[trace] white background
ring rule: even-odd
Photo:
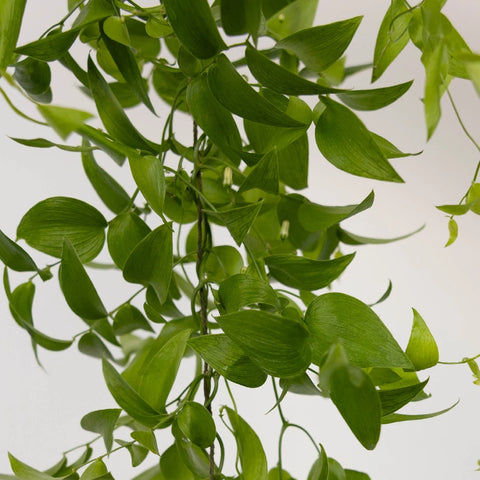
[[[443,118],[432,140],[426,145],[422,104],[423,74],[418,52],[409,46],[376,87],[416,79],[413,87],[398,103],[381,111],[362,115],[368,127],[407,151],[425,150],[422,155],[393,161],[405,184],[388,184],[352,177],[329,165],[311,144],[310,189],[305,194],[326,205],[357,203],[373,188],[377,197],[373,208],[344,224],[351,230],[366,236],[390,237],[407,233],[426,223],[424,231],[407,240],[386,246],[360,247],[352,265],[335,285],[335,290],[346,292],[368,302],[378,299],[391,278],[394,288],[389,300],[375,309],[403,346],[407,343],[412,319],[411,306],[417,309],[426,320],[438,342],[441,360],[448,361],[480,353],[479,298],[478,290],[480,219],[473,214],[458,218],[460,239],[447,249],[443,247],[447,239],[447,218],[433,206],[458,201],[467,189],[480,156],[464,136],[446,98],[443,103]],[[328,454],[347,467],[369,472],[373,480],[474,479],[480,475],[474,471],[480,455],[480,441],[478,437],[480,387],[473,385],[467,366],[439,366],[421,377],[431,376],[427,390],[433,398],[405,409],[410,412],[426,412],[447,407],[460,398],[460,404],[447,415],[424,421],[384,426],[378,447],[369,453],[358,444],[331,403],[321,398],[287,397],[284,408],[289,419],[307,426],[317,441],[323,442]],[[0,300],[0,472],[9,472],[7,451],[37,468],[47,468],[59,459],[62,451],[92,438],[80,428],[79,420],[88,411],[115,406],[103,382],[99,361],[80,355],[75,347],[60,353],[40,352],[46,372],[37,367],[25,332],[19,329],[10,317],[4,296]],[[47,197],[62,195],[80,198],[94,204],[109,219],[111,214],[103,207],[82,173],[79,155],[50,149],[40,150],[15,145],[7,136],[30,138],[42,136],[57,141],[53,133],[16,117],[0,98],[0,226],[12,238],[21,217],[33,204]],[[389,1],[321,1],[317,15],[317,25],[362,14],[366,15],[348,52],[351,64],[371,61],[376,32]],[[38,284],[34,312],[37,328],[58,338],[68,338],[85,327],[64,305],[56,280]],[[252,424],[265,442],[270,466],[276,463],[276,439],[280,427],[276,412],[264,415],[274,403],[269,384],[258,391],[238,389],[240,413]],[[450,1],[444,10],[475,52],[480,50],[478,27],[480,5],[474,0]],[[44,2],[28,2],[20,43],[33,40],[64,13],[64,2],[48,2],[58,4],[54,13]],[[305,478],[314,458],[314,449],[302,435],[292,432],[285,439],[284,467],[299,479]],[[450,88],[467,127],[480,141],[479,98],[467,82],[455,79]],[[62,67],[54,67],[54,104],[94,110],[92,105],[71,83],[72,78]],[[97,274],[94,282],[109,309],[135,288],[119,281],[120,275]],[[158,140],[165,116],[164,112],[158,119],[138,107],[131,116],[144,122],[145,131]],[[131,478],[126,452],[113,453],[109,464],[119,480]],[[127,170],[118,168],[107,157],[97,156],[102,163],[131,193],[133,184]],[[368,88],[368,74],[351,79],[351,87]],[[11,98],[35,117],[37,113],[14,92]],[[172,440],[159,436],[159,443],[166,447]],[[177,123],[176,129],[186,129],[187,139],[191,127]],[[228,401],[221,395],[214,408]],[[48,258],[35,254],[40,264]],[[14,276],[14,282],[20,282],[26,276]]]

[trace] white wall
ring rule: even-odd
[[[422,155],[392,162],[407,184],[388,184],[347,176],[324,161],[311,143],[310,198],[325,204],[346,204],[360,201],[373,187],[377,198],[374,207],[345,224],[357,234],[384,237],[401,235],[427,223],[426,229],[412,238],[392,245],[359,248],[355,261],[334,287],[368,302],[378,298],[391,278],[394,290],[389,300],[375,309],[403,346],[407,343],[412,318],[411,307],[415,307],[424,317],[438,341],[442,361],[455,360],[480,353],[477,280],[479,268],[478,241],[480,233],[480,219],[472,214],[459,218],[459,240],[446,250],[443,246],[448,238],[446,217],[433,206],[459,201],[468,186],[480,156],[461,132],[448,101],[443,101],[443,119],[434,137],[427,145],[421,100],[423,75],[418,53],[410,46],[380,81],[383,86],[415,78],[415,84],[402,100],[382,111],[362,115],[369,128],[385,136],[406,151],[425,150]],[[460,404],[449,414],[430,420],[385,426],[377,450],[367,453],[355,440],[330,402],[322,399],[287,398],[284,405],[289,419],[307,425],[317,440],[346,467],[367,471],[374,480],[434,479],[474,480],[476,463],[480,455],[478,401],[480,393],[466,366],[433,368],[428,389],[433,398],[408,408],[409,412],[424,412],[444,408],[460,398]],[[5,297],[0,300],[0,356],[2,392],[0,396],[0,473],[9,471],[7,451],[38,468],[46,468],[59,459],[61,451],[88,440],[91,436],[80,428],[79,420],[86,412],[115,405],[104,385],[98,361],[81,355],[73,348],[63,353],[40,352],[46,372],[36,366],[26,333],[18,328],[9,315]],[[7,136],[30,138],[44,136],[56,141],[52,133],[15,116],[0,98],[0,227],[12,238],[19,220],[32,204],[50,196],[63,195],[86,199],[107,214],[84,177],[78,155],[54,150],[36,150],[14,144]],[[339,0],[320,3],[317,23],[325,23],[361,14],[366,16],[348,53],[359,63],[371,61],[376,31],[388,2]],[[56,280],[38,285],[34,316],[40,329],[59,338],[69,338],[84,326],[62,303]],[[268,385],[251,405],[256,391],[235,389],[242,398],[239,410],[268,442],[266,447],[272,467],[276,460],[277,413],[263,414],[275,403]],[[473,0],[450,1],[445,10],[472,48],[480,52],[478,28],[480,5]],[[286,469],[299,478],[305,478],[315,454],[305,438],[291,432],[285,443]],[[479,141],[478,96],[465,81],[455,80],[451,89],[465,123]],[[20,42],[32,40],[56,19],[42,2],[29,2]],[[60,67],[55,67],[55,104],[94,109],[79,91],[68,88],[72,77]],[[133,289],[102,272],[95,281],[107,305],[113,307],[121,287],[125,296]],[[112,454],[111,465],[120,480],[128,478],[128,459],[125,453]],[[163,122],[138,109],[133,116],[144,119],[147,131],[156,138]],[[99,155],[102,164],[132,190],[130,175]],[[356,76],[350,83],[355,88],[368,88],[368,76]],[[18,95],[12,94],[12,100],[37,115]]]

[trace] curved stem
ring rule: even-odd
[[[454,361],[448,362],[444,361],[440,361],[436,362],[439,364],[446,365],[454,365],[467,364],[472,361],[477,360],[475,359],[480,358],[480,354],[477,354],[477,355],[467,358],[463,358],[462,360],[458,361]]]

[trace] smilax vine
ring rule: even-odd
[[[68,449],[55,466],[43,472],[9,454],[13,477],[23,480],[112,479],[107,458],[113,451],[129,452],[133,467],[154,456],[155,466],[140,472],[135,480],[289,480],[288,459],[282,455],[282,440],[289,429],[300,429],[317,450],[307,480],[367,480],[368,474],[345,468],[329,456],[319,433],[285,419],[281,401],[290,394],[319,395],[331,400],[358,441],[368,451],[376,447],[383,424],[433,417],[450,409],[411,416],[397,411],[409,403],[427,398],[421,371],[439,363],[437,345],[421,315],[414,309],[411,336],[404,352],[372,307],[347,294],[326,290],[354,260],[355,253],[342,255],[339,247],[396,241],[362,237],[342,227],[343,221],[373,206],[374,192],[352,205],[318,205],[299,193],[308,186],[309,149],[316,148],[325,160],[346,173],[387,182],[403,182],[390,160],[409,156],[366,125],[354,111],[377,110],[396,101],[409,90],[412,82],[353,90],[343,84],[359,71],[370,70],[375,83],[410,41],[420,50],[426,77],[423,101],[428,137],[433,135],[441,116],[440,101],[452,79],[464,78],[480,89],[480,61],[441,11],[445,1],[425,0],[412,6],[405,0],[391,0],[379,30],[371,65],[355,65],[343,56],[362,20],[361,16],[313,26],[318,0],[165,0],[146,7],[129,0],[68,0],[64,16],[34,42],[16,45],[27,0],[0,0],[0,92],[7,105],[27,120],[46,127],[46,136],[62,139],[12,138],[23,147],[62,149],[65,155],[81,157],[84,172],[109,215],[76,197],[44,198],[24,214],[15,233],[0,231],[0,260],[4,263],[3,284],[13,319],[30,337],[37,362],[42,348],[57,352],[76,346],[81,353],[97,358],[115,407],[87,413],[79,422],[93,437],[73,460]],[[271,383],[281,424],[276,458],[266,458],[262,442],[235,403],[231,382],[252,390],[267,382]],[[32,307],[37,288],[57,278],[60,298],[86,326],[70,340],[43,334],[35,322]],[[99,121],[82,109],[52,104],[51,63],[59,62],[95,105]],[[124,281],[137,286],[130,298],[120,298],[110,310],[95,289],[95,268],[115,268]],[[480,187],[476,170],[472,185],[459,204],[438,207],[450,216],[450,244],[458,231],[454,216],[479,211]],[[158,135],[150,139],[127,111],[136,105],[156,115]],[[129,170],[137,188],[128,193],[99,163],[111,161]],[[27,114],[12,103],[10,91],[19,90],[32,104]],[[191,378],[176,375],[184,362],[194,367]],[[57,259],[45,265],[35,259],[35,250]],[[236,451],[228,452],[223,436],[234,435]],[[109,253],[110,265],[94,261],[103,249]],[[228,406],[215,401],[220,390],[230,394]],[[190,120],[187,134],[175,128],[186,115]],[[172,440],[166,451],[156,445],[161,435]],[[479,377],[475,358],[464,360]],[[315,145],[309,141],[308,130],[313,128]]]

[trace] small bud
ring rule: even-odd
[[[244,265],[241,269],[240,273],[242,274],[246,274],[247,272],[247,267],[245,266]]]
[[[281,240],[285,240],[288,238],[289,232],[289,226],[290,224],[288,220],[284,220],[282,223],[280,231],[280,238]]]
[[[230,187],[232,184],[232,171],[231,167],[227,167],[229,166],[225,167],[223,174],[223,186],[228,187]]]

